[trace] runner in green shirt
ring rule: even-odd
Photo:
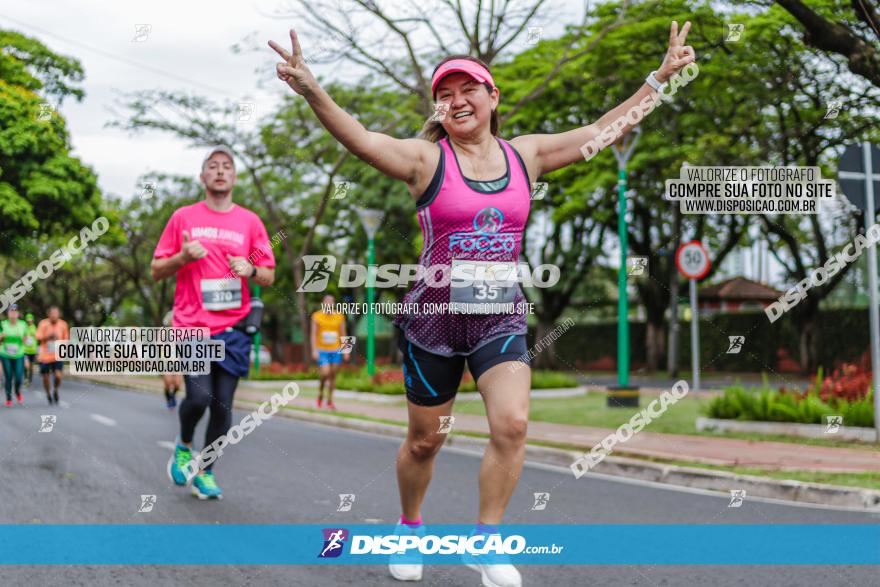
[[[26,313],[27,332],[23,342],[25,357],[25,380],[27,387],[31,387],[32,379],[33,366],[37,364],[36,358],[38,350],[38,342],[36,336],[36,325],[34,322],[34,317],[32,313]]]
[[[13,406],[12,397],[13,383],[15,390],[16,398],[19,404],[23,404],[23,398],[21,394],[21,386],[23,377],[24,355],[24,341],[27,331],[27,325],[18,319],[19,315],[17,305],[11,304],[7,313],[8,319],[0,322],[0,357],[4,375],[6,400],[5,404],[7,408]]]

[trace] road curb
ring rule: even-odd
[[[880,490],[804,482],[792,480],[779,480],[692,467],[650,462],[621,456],[609,456],[583,476],[588,477],[593,473],[636,479],[678,486],[725,492],[733,490],[746,490],[746,502],[749,496],[796,502],[880,511]],[[285,407],[278,412],[282,416],[318,424],[328,425],[382,435],[403,438],[406,433],[406,426],[385,423]],[[567,468],[584,454],[580,451],[526,444],[526,460]],[[461,448],[483,449],[488,441],[482,438],[453,434],[445,441],[448,445]],[[99,382],[103,384],[161,395],[161,391],[142,385]],[[256,401],[235,399],[236,407],[253,407],[260,404]]]
[[[784,422],[745,421],[708,418],[702,416],[697,418],[695,426],[698,431],[729,432],[739,432],[786,435],[799,437],[856,441],[868,443],[877,442],[877,434],[874,429],[865,427],[841,426],[837,432],[831,433],[827,432],[827,426],[820,424],[807,424]]]

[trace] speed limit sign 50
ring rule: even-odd
[[[707,275],[711,266],[708,252],[700,241],[695,240],[684,244],[678,248],[675,259],[676,265],[680,273],[687,278],[697,280],[701,279]]]

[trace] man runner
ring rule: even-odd
[[[321,410],[325,383],[327,384],[327,409],[336,410],[333,400],[333,394],[335,387],[336,374],[343,359],[348,363],[349,353],[340,353],[340,345],[342,338],[346,336],[345,317],[341,314],[333,311],[334,297],[328,294],[323,297],[321,310],[317,311],[312,314],[310,338],[313,358],[318,364],[320,377],[319,390],[316,407]]]
[[[265,226],[255,213],[232,202],[232,189],[236,179],[232,150],[225,146],[215,146],[205,156],[200,178],[205,188],[205,200],[180,208],[173,213],[158,242],[151,265],[151,274],[156,281],[176,275],[173,323],[174,327],[208,327],[212,338],[225,342],[225,359],[212,363],[209,375],[184,375],[185,397],[179,406],[180,434],[167,468],[168,475],[175,484],[182,486],[192,483],[192,493],[200,499],[220,499],[223,495],[213,476],[213,462],[191,480],[184,472],[184,467],[192,458],[192,444],[195,428],[206,410],[211,409],[204,446],[209,446],[231,428],[233,397],[239,378],[248,374],[251,338],[244,330],[244,323],[251,309],[248,279],[265,287],[273,283],[275,262]],[[260,247],[264,253],[252,265],[247,258]]]
[[[30,387],[32,380],[33,368],[36,363],[38,348],[36,333],[36,326],[34,322],[34,317],[32,313],[26,313],[26,323],[27,331],[23,342],[25,357],[25,380],[27,387]]]
[[[60,318],[60,309],[56,306],[50,306],[48,313],[48,318],[42,320],[37,327],[36,334],[39,345],[38,357],[43,384],[49,403],[58,404],[59,400],[58,392],[62,378],[63,362],[57,360],[55,350],[57,341],[69,340],[69,329],[67,323]],[[54,387],[50,387],[50,374],[54,374]]]

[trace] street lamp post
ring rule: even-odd
[[[358,208],[358,214],[368,238],[368,260],[367,283],[367,328],[368,332],[367,343],[367,371],[370,376],[375,375],[375,317],[372,309],[374,300],[374,287],[376,274],[375,267],[375,252],[374,241],[376,233],[383,220],[384,213],[378,210]]]
[[[641,132],[641,128],[637,125],[629,134],[612,146],[612,150],[618,162],[618,230],[620,246],[620,258],[618,280],[618,341],[617,364],[617,385],[610,386],[607,395],[607,406],[612,407],[639,405],[638,387],[631,386],[629,382],[630,343],[629,338],[627,280],[628,230],[626,218],[627,165]]]

